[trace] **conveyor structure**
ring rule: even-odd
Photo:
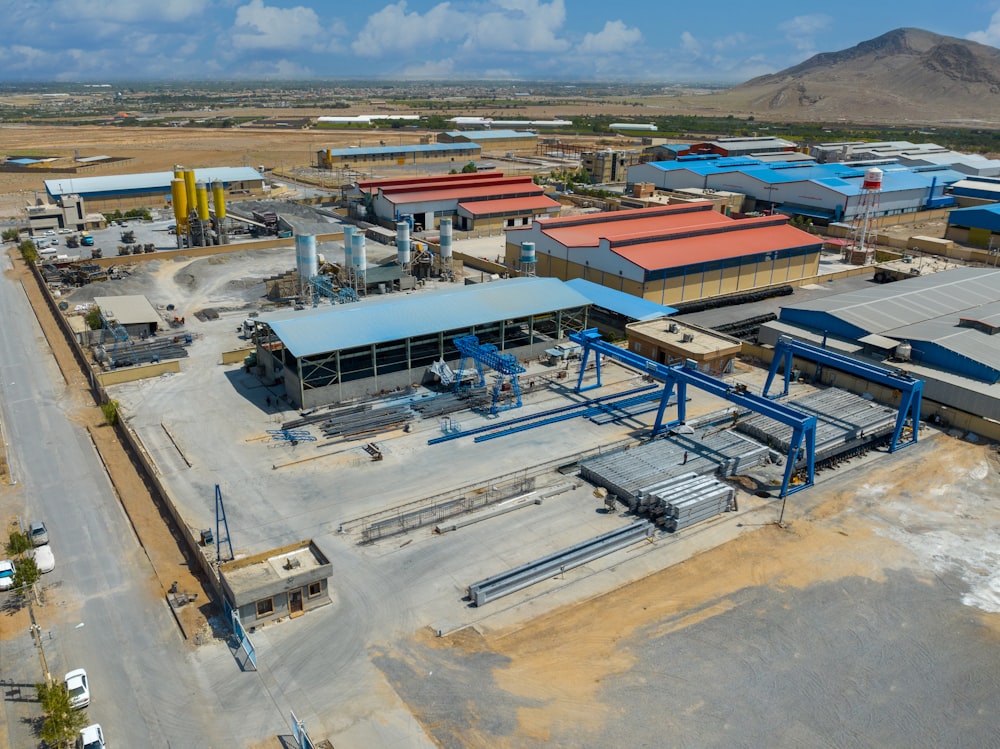
[[[699,371],[693,361],[672,365],[661,364],[604,341],[596,328],[569,335],[571,340],[584,346],[576,389],[580,392],[601,386],[601,355],[605,356],[642,372],[648,376],[665,383],[653,429],[653,435],[686,422],[687,386],[692,386],[750,411],[762,414],[792,428],[792,432],[780,496],[784,497],[813,485],[815,474],[815,449],[816,417],[749,392],[744,386],[732,385]],[[795,486],[791,485],[801,449],[805,450],[806,481]],[[583,379],[591,352],[595,355],[596,383],[584,386]],[[677,418],[664,424],[664,412],[676,390]]]
[[[359,301],[359,298],[355,290],[349,288],[336,286],[332,277],[321,275],[311,276],[309,281],[313,291],[313,300],[314,306],[318,305],[318,300],[319,296],[324,296],[330,299],[332,304],[340,304]]]
[[[784,388],[778,397],[788,396],[793,360],[795,356],[817,363],[817,376],[824,365],[893,389],[900,394],[900,404],[895,426],[889,448],[890,452],[917,442],[923,385],[923,381],[914,378],[901,370],[893,371],[883,367],[865,362],[782,335],[777,341],[770,369],[763,390],[763,395],[767,397],[768,392],[779,369],[783,368]],[[900,439],[909,416],[912,437],[901,444]]]
[[[484,365],[494,370],[494,384],[490,390],[491,396],[490,413],[495,415],[500,411],[510,408],[520,408],[522,404],[519,376],[526,371],[513,354],[501,353],[494,344],[481,344],[476,335],[454,337],[454,343],[461,355],[458,371],[464,372],[466,359],[470,359],[474,362],[478,376],[477,387],[485,387]],[[512,401],[506,405],[500,405],[501,395],[509,390],[512,395]],[[455,384],[456,393],[462,386],[460,377]]]

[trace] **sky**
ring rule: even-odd
[[[335,0],[0,0],[0,13],[5,31],[0,37],[0,82],[35,81],[96,82],[205,79],[236,80],[282,79],[569,80],[666,82],[737,82],[794,65],[819,52],[841,50],[899,27],[909,26],[1000,47],[1000,0],[957,0],[955,5],[937,0],[844,0],[823,4],[788,0],[754,3],[743,0],[711,0],[704,5],[656,0],[414,0],[354,2]]]

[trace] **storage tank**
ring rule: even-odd
[[[184,167],[181,165],[174,165],[173,171],[174,179],[179,179],[184,180]]]
[[[895,349],[895,358],[904,361],[908,361],[911,359],[912,347],[909,342],[903,341],[898,344]]]
[[[357,230],[357,227],[350,225],[343,225],[344,241],[344,270],[349,272],[353,268],[352,255],[352,238]]]
[[[351,256],[353,269],[358,273],[363,273],[367,267],[366,246],[366,239],[364,234],[360,232],[355,232],[351,238]]]
[[[871,167],[865,171],[864,179],[862,187],[866,190],[881,190],[882,182],[883,171],[876,167]]]
[[[520,262],[523,264],[532,264],[536,263],[536,258],[535,243],[531,242],[522,242],[521,247],[521,251]]]
[[[318,261],[316,239],[315,235],[297,235],[295,238],[296,260],[296,266],[300,280],[304,281],[312,278],[318,275]]]
[[[188,211],[194,210],[196,207],[196,182],[194,170],[184,170],[184,179],[187,197],[187,207]]]
[[[407,221],[401,221],[396,223],[397,233],[397,237],[396,241],[397,247],[397,258],[400,266],[407,266],[411,261],[410,227]]]
[[[226,217],[225,197],[223,183],[217,180],[211,185],[215,215],[217,219],[222,219]]]
[[[450,259],[452,256],[452,218],[442,218],[439,225],[440,233],[440,253],[442,259]]]
[[[172,204],[177,232],[179,234],[183,233],[183,227],[187,225],[188,209],[186,187],[183,179],[173,179],[171,183]]]
[[[197,206],[197,215],[200,221],[208,221],[210,217],[207,188],[204,182],[199,182],[196,184]]]

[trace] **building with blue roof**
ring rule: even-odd
[[[94,210],[115,209],[122,210],[163,205],[171,201],[171,181],[175,178],[172,171],[88,177],[80,178],[69,176],[44,181],[46,191],[52,202],[60,202],[64,196],[79,195],[85,202],[88,209]],[[196,181],[208,184],[218,181],[222,183],[225,190],[242,194],[261,194],[263,190],[263,177],[257,170],[250,167],[218,167],[194,170]]]
[[[991,204],[957,209],[949,212],[948,222],[945,237],[954,241],[986,248],[1000,248],[1000,204]]]
[[[537,356],[570,333],[586,330],[590,299],[555,278],[519,278],[465,286],[458,285],[410,295],[377,297],[351,304],[260,315],[265,333],[258,338],[257,359],[266,379],[283,378],[288,398],[298,408],[310,408],[376,394],[425,380],[433,363],[443,360],[457,366],[460,356],[452,341],[458,336],[475,334],[483,344],[493,344],[500,350],[524,358]]]
[[[317,151],[316,167],[322,169],[330,169],[348,167],[359,168],[363,170],[376,165],[405,165],[421,163],[455,162],[459,167],[480,158],[483,149],[478,143],[467,141],[462,143],[443,143],[400,145],[388,145],[369,147],[328,148]]]
[[[823,222],[852,220],[862,208],[862,186],[866,168],[839,163],[806,163],[791,161],[765,163],[758,159],[736,157],[699,161],[679,160],[647,163],[628,169],[628,184],[649,183],[662,190],[693,188],[720,190],[745,195],[744,211],[774,211]],[[893,215],[954,205],[954,199],[945,192],[949,186],[963,179],[963,173],[944,167],[907,167],[896,164],[883,165],[882,187],[877,215]]]

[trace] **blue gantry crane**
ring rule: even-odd
[[[895,371],[859,360],[782,335],[777,341],[770,369],[763,390],[763,395],[767,398],[768,392],[779,369],[783,368],[784,390],[774,398],[788,395],[794,356],[814,362],[820,367],[824,365],[877,384],[891,388],[900,396],[900,404],[896,422],[889,448],[890,452],[917,442],[923,386],[923,381],[914,378],[902,370]],[[903,443],[900,439],[908,417],[910,422],[911,438]]]
[[[125,327],[121,325],[115,317],[106,314],[102,309],[100,315],[103,328],[110,332],[114,342],[109,356],[111,367],[116,368],[119,364],[119,360],[123,360],[128,363],[133,365],[138,363],[131,337]],[[120,348],[127,352],[127,356],[122,356],[119,352]]]
[[[816,416],[799,412],[791,407],[749,392],[745,386],[732,385],[699,371],[693,361],[671,365],[661,364],[604,341],[597,329],[589,329],[578,333],[571,333],[568,338],[584,347],[576,389],[580,392],[601,386],[601,359],[603,355],[639,370],[651,377],[665,383],[653,430],[654,435],[686,421],[687,386],[690,385],[751,411],[759,413],[792,428],[780,498],[813,486],[815,475],[815,458]],[[793,487],[791,482],[803,450],[807,475],[806,481]],[[586,386],[582,383],[590,354],[595,356],[596,382]],[[664,424],[664,412],[676,389],[677,397],[677,418]]]
[[[459,373],[464,372],[466,360],[470,359],[474,362],[478,376],[477,386],[481,387],[485,386],[484,365],[493,370],[494,383],[491,389],[491,400],[490,413],[494,415],[503,410],[522,407],[522,403],[519,376],[526,371],[513,354],[501,353],[494,344],[481,344],[476,335],[454,337],[454,343],[461,355],[459,367]],[[513,396],[513,404],[500,405],[501,396],[509,379],[509,388]],[[456,393],[462,386],[462,377],[457,377],[455,384]]]
[[[324,296],[330,299],[331,303],[340,304],[358,301],[359,297],[354,289],[336,286],[334,279],[329,276],[321,275],[317,275],[310,278],[310,282],[313,292],[313,300],[314,306],[318,304],[319,296]]]

